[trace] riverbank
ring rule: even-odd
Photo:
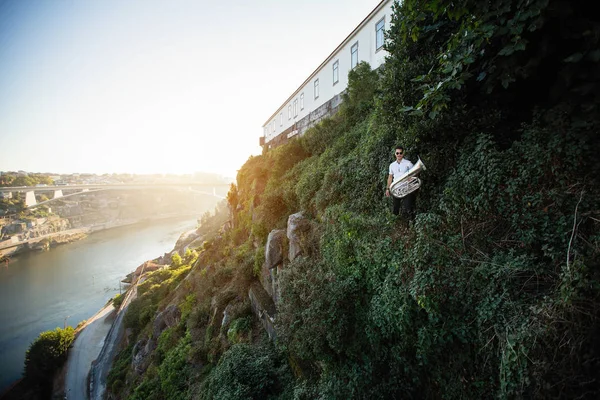
[[[76,328],[74,341],[69,351],[69,357],[65,364],[54,377],[53,398],[84,399],[88,397],[87,393],[89,366],[99,355],[116,315],[112,302],[110,300],[106,305],[91,317]],[[22,379],[15,382],[0,395],[1,400],[20,400],[32,397],[34,393]]]
[[[88,319],[106,304],[108,299],[119,293],[119,285],[125,276],[147,260],[154,259],[158,256],[170,252],[182,233],[196,227],[196,216],[187,219],[179,213],[152,218],[164,220],[155,222],[142,221],[138,224],[119,228],[113,225],[104,230],[95,232],[86,239],[66,246],[58,246],[50,251],[39,251],[26,253],[13,258],[8,266],[1,265],[0,294],[0,351],[5,362],[0,367],[0,392],[6,389],[21,376],[25,352],[32,342],[41,332],[66,325],[76,326],[80,321]]]
[[[0,262],[6,262],[11,257],[33,251],[45,251],[51,248],[59,245],[71,243],[85,238],[90,234],[116,228],[129,226],[142,223],[158,221],[166,219],[190,217],[198,215],[195,211],[194,213],[173,213],[134,219],[111,221],[100,224],[96,224],[91,226],[57,232],[18,242],[0,243]]]

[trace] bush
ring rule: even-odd
[[[113,305],[115,309],[119,309],[122,303],[123,303],[124,297],[122,294],[119,294],[115,295],[112,301]]]
[[[201,399],[232,399],[262,399],[277,398],[290,383],[291,375],[285,361],[279,357],[271,344],[256,346],[245,344],[236,344],[224,353],[217,366],[212,371],[202,388]]]
[[[131,364],[133,345],[131,345],[119,352],[112,365],[107,378],[107,389],[114,394],[119,393],[123,388],[125,384],[127,372]]]
[[[182,258],[177,251],[172,256],[171,258],[172,260],[171,268],[173,268],[175,269],[181,266],[183,262]]]
[[[242,318],[239,318],[232,321],[227,332],[227,337],[229,341],[234,344],[239,343],[244,340],[244,335],[246,335],[250,332],[252,321],[252,317],[246,317]]]
[[[74,329],[70,326],[64,329],[56,328],[55,330],[42,332],[32,343],[26,353],[24,378],[35,385],[44,386],[51,385],[54,373],[60,368],[67,359],[67,352],[74,339]]]
[[[181,400],[189,398],[187,391],[190,384],[191,370],[191,366],[188,361],[188,357],[190,353],[191,348],[189,335],[180,339],[177,345],[167,352],[164,359],[158,369],[158,375],[160,382],[160,387],[162,392],[166,398],[176,400],[181,399]]]

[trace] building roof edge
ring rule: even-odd
[[[303,86],[307,83],[328,63],[333,57],[354,35],[358,31],[371,19],[373,15],[379,11],[384,5],[388,3],[393,0],[382,0],[357,26],[329,55],[309,76],[281,105],[266,121],[261,127],[265,127],[285,106],[294,96],[296,96]]]

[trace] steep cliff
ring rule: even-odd
[[[562,397],[597,398],[599,391],[600,348],[596,339],[600,328],[600,189],[598,88],[600,24],[584,4],[559,1],[510,2],[434,1],[408,0],[396,8],[386,47],[391,54],[381,72],[362,64],[351,72],[341,111],[300,138],[246,161],[228,195],[229,221],[179,264],[152,274],[128,314],[129,341],[115,365],[109,384],[112,398],[152,399],[323,398],[467,398]],[[413,162],[418,155],[427,166],[418,198],[416,219],[410,221],[391,215],[391,200],[383,195],[388,168],[396,144],[402,144]]]

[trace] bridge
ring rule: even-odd
[[[184,190],[189,192],[213,196],[222,199],[226,197],[217,194],[217,188],[228,188],[231,183],[218,183],[191,182],[187,183],[137,183],[115,184],[87,184],[65,185],[32,186],[10,187],[0,187],[0,192],[6,193],[11,192],[18,192],[25,193],[25,204],[26,208],[34,208],[62,198],[99,191],[108,190],[127,190],[160,189],[175,189]],[[37,203],[35,196],[35,192],[48,192],[54,192],[53,199]],[[74,190],[78,192],[63,195],[63,190]],[[192,188],[200,188],[205,190],[198,190]]]

